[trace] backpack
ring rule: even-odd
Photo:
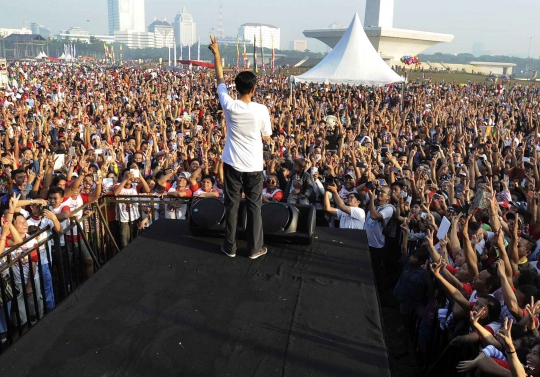
[[[396,211],[395,207],[392,204],[388,203],[377,208],[377,212],[381,211],[386,208],[391,207],[392,209],[392,215],[385,226],[383,228],[382,234],[386,237],[393,237],[395,236],[395,232],[397,228],[397,222],[395,218]],[[384,218],[383,220],[380,221],[384,221]]]

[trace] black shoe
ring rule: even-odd
[[[250,259],[255,259],[266,254],[267,252],[267,247],[263,246],[260,251],[256,253],[249,256]]]
[[[234,252],[230,252],[230,253],[225,250],[223,246],[221,246],[221,251],[225,254],[230,257],[235,257],[236,255],[236,253]]]

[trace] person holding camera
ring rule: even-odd
[[[340,221],[339,228],[342,229],[364,229],[365,220],[366,216],[364,210],[360,206],[362,202],[359,193],[350,193],[346,198],[346,204],[344,203],[339,194],[337,186],[333,183],[325,187],[327,191],[324,196],[324,210],[328,212],[331,215],[335,217]],[[333,196],[336,208],[331,208],[329,197],[329,192]]]

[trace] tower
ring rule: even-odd
[[[370,27],[393,28],[393,20],[394,0],[366,0],[364,27]]]
[[[220,3],[219,12],[219,20],[218,24],[217,31],[218,38],[224,38],[224,31],[222,19],[222,6]]]
[[[108,11],[109,31],[109,35],[114,35],[114,31],[126,31],[145,32],[146,28],[145,23],[145,0],[108,0]]]
[[[181,13],[177,13],[173,24],[174,32],[174,37],[177,45],[181,44],[184,46],[193,45],[196,41],[196,24],[191,15],[187,11],[186,7],[184,6]]]

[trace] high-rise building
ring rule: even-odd
[[[306,40],[294,40],[290,42],[290,49],[296,51],[301,51],[303,52],[307,50],[308,49]]]
[[[184,46],[192,45],[196,43],[197,39],[196,34],[196,24],[192,18],[191,14],[187,13],[186,7],[183,7],[182,12],[176,14],[174,24],[174,36],[177,44],[181,44]]]
[[[146,32],[145,23],[145,10],[144,8],[145,4],[144,0],[108,0],[108,11],[109,31],[109,35],[113,35],[117,31]]]
[[[174,35],[173,26],[169,23],[165,21],[156,20],[148,26],[148,33],[154,33],[155,37],[154,47],[156,48],[169,47],[173,47],[174,43]]]
[[[255,23],[247,23],[240,26],[238,33],[238,35],[244,39],[248,42],[252,44],[255,37],[257,41],[257,46],[260,47],[261,43],[260,39],[262,38],[262,47],[272,49],[272,38],[273,40],[273,44],[275,49],[280,49],[280,29],[272,25]]]
[[[49,38],[51,35],[51,29],[47,28],[40,24],[36,23],[31,23],[31,28],[32,34],[38,34],[42,36],[44,38]]]

